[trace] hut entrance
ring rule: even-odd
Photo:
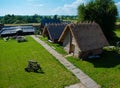
[[[74,53],[75,45],[73,44],[70,45],[70,50],[69,51],[70,53]]]

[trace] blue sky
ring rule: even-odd
[[[78,5],[83,4],[81,3],[86,3],[90,0],[0,0],[0,16],[3,16],[7,14],[23,15],[32,15],[36,14],[41,15],[56,15],[54,14],[61,15],[77,15],[77,9]],[[119,12],[119,16],[120,14],[120,0],[114,0]]]

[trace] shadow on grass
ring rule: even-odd
[[[118,54],[114,52],[107,51],[105,52],[101,55],[101,58],[97,59],[87,59],[85,60],[93,64],[95,68],[96,67],[100,67],[107,68],[112,68],[118,65],[119,65],[119,70],[120,68],[120,54]],[[116,33],[115,35],[114,33],[114,37],[109,40],[110,45],[112,45],[116,46],[116,44],[119,40],[120,42],[120,37],[117,37]]]
[[[36,73],[45,74],[45,72],[41,71],[36,71],[38,72],[33,72]]]
[[[41,69],[40,69],[36,71],[33,70],[29,71],[25,69],[25,71],[29,73],[32,72],[36,73],[45,74],[45,72]]]
[[[32,71],[32,72],[33,73],[40,74],[45,74],[45,72],[41,72],[37,71],[37,72]],[[32,73],[30,72],[27,73]]]
[[[96,67],[100,67],[107,68],[111,68],[115,67],[115,66],[120,65],[120,60],[120,55],[113,52],[104,52],[101,56],[101,58],[97,59],[87,59],[85,60],[93,64],[95,68]],[[119,66],[119,70],[120,68],[120,66]]]
[[[33,72],[36,73],[45,74],[45,72],[41,69],[38,70]]]

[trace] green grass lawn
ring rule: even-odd
[[[66,58],[76,66],[79,68],[88,75],[99,84],[103,87],[101,88],[120,88],[120,58],[114,57],[116,56],[112,53],[111,52],[104,54],[101,58],[97,59],[93,59],[84,61],[82,61],[79,59],[71,57]]]
[[[79,82],[79,80],[71,73],[65,69],[63,65],[62,65],[50,54],[39,44],[32,39],[31,37],[27,37],[28,42],[19,43],[18,44],[16,40],[10,40],[7,42],[6,42],[2,39],[0,39],[0,88],[62,88],[67,85],[73,84]],[[34,60],[38,62],[41,66],[44,73],[37,73],[31,72],[29,73],[24,71],[24,69],[28,64],[27,60]]]

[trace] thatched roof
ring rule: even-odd
[[[43,36],[47,36],[45,35],[49,36],[49,37],[52,41],[57,40],[58,40],[64,29],[66,25],[67,24],[48,24],[48,25],[44,27],[43,32]],[[46,33],[47,33],[47,34],[46,35]]]
[[[67,25],[67,26],[64,30],[62,34],[59,39],[60,42],[61,40],[61,43],[64,39],[68,31],[70,31],[72,35],[75,39],[80,49],[80,50],[84,52],[85,51],[96,49],[101,48],[104,46],[110,45],[109,44],[106,39],[100,27],[97,23],[94,22],[90,23],[92,22],[88,23],[88,22],[86,23],[73,24]]]

